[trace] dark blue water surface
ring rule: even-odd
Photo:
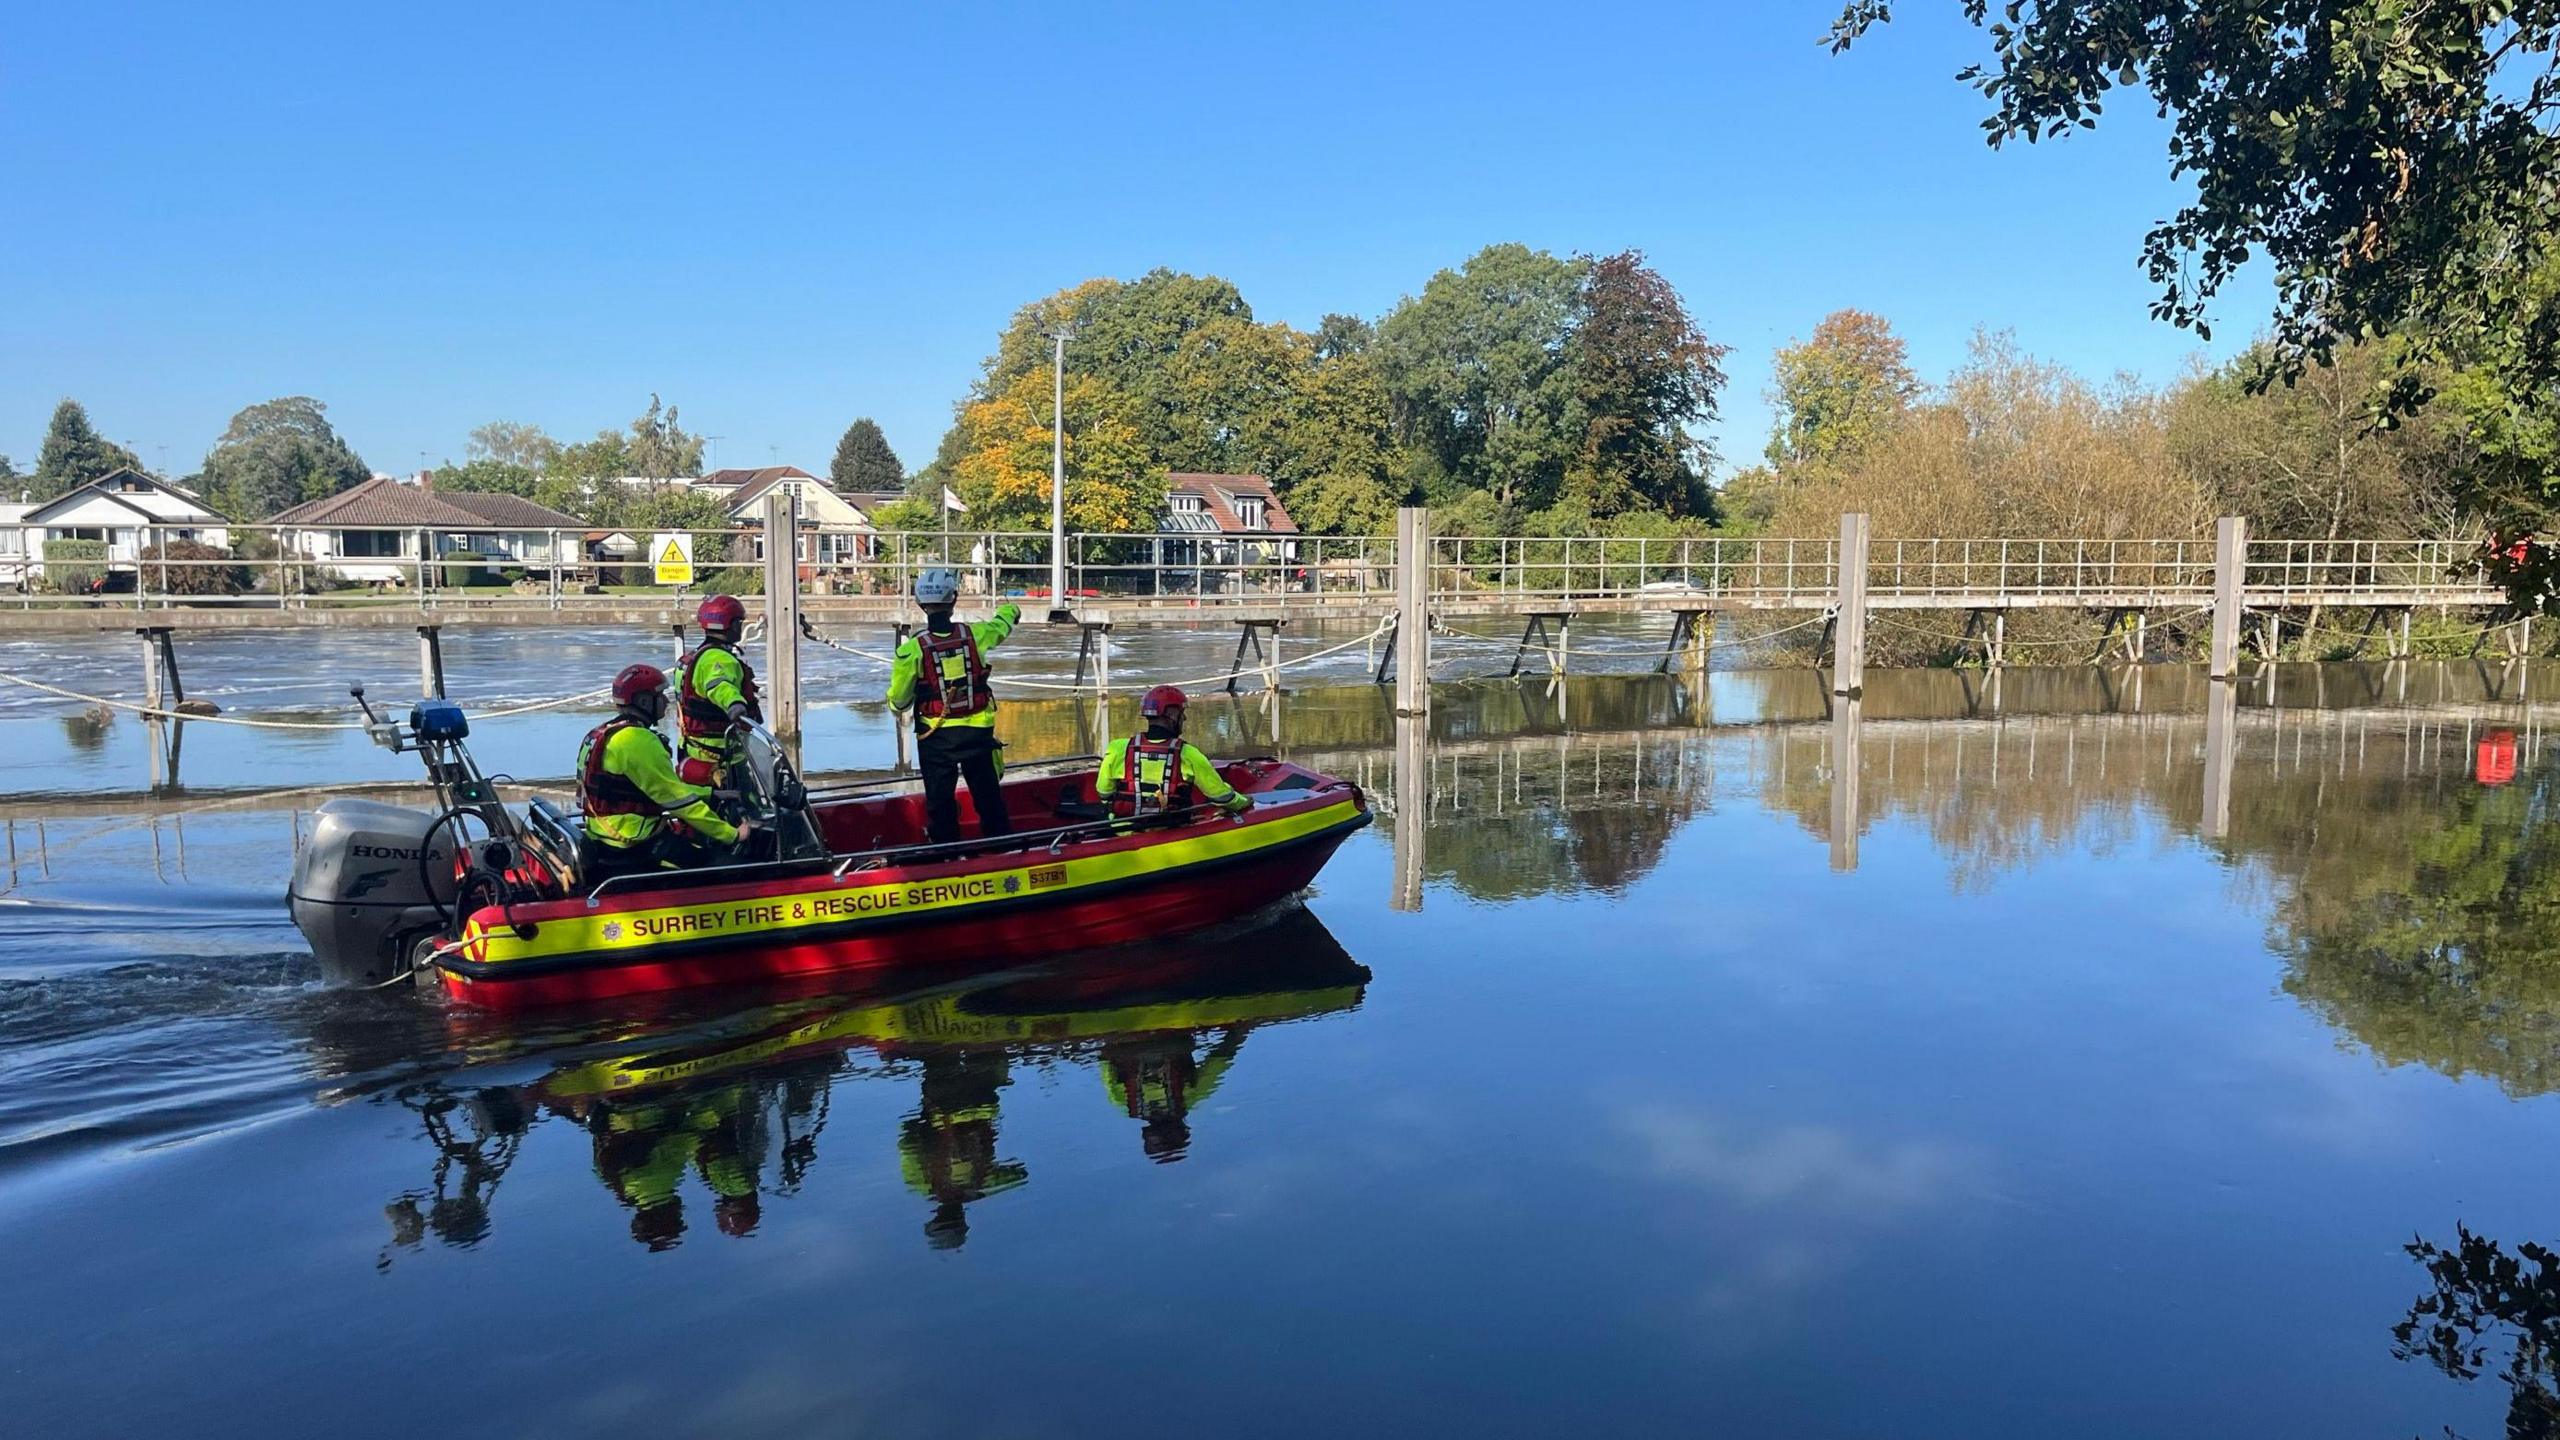
[[[1014,970],[972,960],[863,992],[711,997],[493,1022],[407,995],[323,992],[278,900],[302,798],[79,796],[10,801],[11,887],[0,899],[0,1233],[12,1334],[0,1370],[10,1434],[435,1436],[1727,1433],[1798,1436],[2494,1435],[2545,1400],[2559,1317],[2525,1287],[2479,1283],[2522,1246],[2560,1242],[2560,848],[2552,760],[2521,669],[2410,666],[2290,668],[2246,683],[2225,745],[2200,676],[2175,670],[1878,675],[1854,721],[1804,672],[1444,685],[1427,732],[1404,736],[1366,685],[1201,707],[1213,749],[1276,749],[1361,781],[1381,809],[1300,906],[1164,945]],[[241,733],[183,756],[191,788],[368,779],[332,741],[287,764]],[[17,778],[103,752],[119,774],[147,750],[133,721],[79,752],[56,706],[0,719]],[[1093,739],[1089,705],[1018,701],[1006,720],[1018,752],[1064,753]],[[844,710],[845,764],[887,763],[886,728]]]

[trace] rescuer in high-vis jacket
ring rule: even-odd
[[[1251,809],[1251,801],[1228,784],[1205,753],[1180,737],[1188,704],[1186,694],[1175,686],[1154,686],[1141,697],[1139,710],[1146,727],[1143,735],[1114,740],[1094,775],[1096,795],[1122,815],[1150,815],[1210,804],[1233,816]]]
[[[764,720],[754,673],[737,651],[745,624],[745,606],[733,596],[718,594],[707,598],[696,611],[703,641],[678,661],[678,706],[681,740],[680,777],[690,784],[728,789],[727,772],[744,758],[735,735],[741,722]]]
[[[983,837],[1002,836],[1012,831],[1001,784],[1000,744],[994,734],[996,706],[984,654],[1007,639],[1020,615],[1017,605],[1002,603],[991,619],[970,625],[956,624],[951,615],[960,589],[956,570],[932,567],[917,574],[912,593],[926,616],[925,628],[902,639],[895,653],[886,698],[893,710],[913,707],[919,767],[923,781],[928,842],[945,843],[960,840],[957,788],[965,777]]]
[[[620,873],[709,863],[736,844],[752,822],[734,826],[712,807],[710,790],[685,783],[676,773],[667,745],[655,727],[665,711],[665,674],[652,665],[635,664],[620,672],[611,688],[618,714],[588,733],[579,749],[577,767],[586,841],[581,850],[585,877],[591,883]]]

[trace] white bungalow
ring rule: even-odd
[[[81,540],[105,543],[109,568],[131,568],[145,549],[170,540],[188,540],[222,548],[230,545],[229,522],[203,504],[196,493],[128,468],[118,470],[47,501],[20,508],[14,526],[0,526],[18,532],[18,578],[43,574],[44,545],[53,540]],[[0,540],[0,580],[9,579],[10,555]]]
[[[28,544],[29,532],[23,522],[25,516],[37,507],[31,502],[0,503],[0,587],[22,589],[31,574]]]

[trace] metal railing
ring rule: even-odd
[[[223,607],[309,608],[408,605],[427,611],[522,605],[567,609],[760,584],[762,530],[750,527],[690,530],[694,579],[688,587],[655,585],[643,534],[635,551],[593,529],[454,534],[402,527],[193,526],[121,528],[103,556],[52,556],[34,539],[24,557],[0,552],[0,609]],[[1838,588],[1838,539],[1774,537],[1435,536],[1430,543],[1430,600],[1517,604],[1620,599],[1822,605]],[[1071,533],[1067,538],[1069,598],[1153,608],[1310,601],[1366,609],[1391,603],[1396,591],[1396,543],[1377,537]],[[1945,538],[1875,540],[1868,555],[1870,598],[1982,601],[2038,597],[2096,603],[2203,602],[2214,592],[2213,542],[2195,539]],[[917,570],[947,565],[960,571],[967,596],[1047,599],[1049,536],[1036,531],[881,532],[804,527],[799,571],[804,594],[902,597]],[[2457,540],[2254,541],[2250,546],[2245,585],[2255,604],[2437,595],[2455,604],[2483,593],[2476,542]]]

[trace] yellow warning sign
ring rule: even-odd
[[[653,535],[650,546],[655,583],[661,585],[690,585],[694,578],[690,536],[683,532],[664,532]]]

